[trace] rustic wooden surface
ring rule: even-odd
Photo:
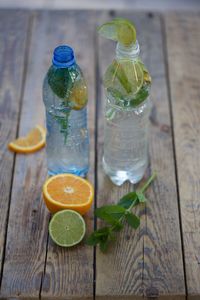
[[[3,268],[2,264],[4,253],[4,248],[7,231],[7,220],[12,184],[15,155],[7,151],[7,145],[9,141],[16,137],[17,132],[20,108],[21,100],[21,90],[23,89],[24,79],[24,70],[26,42],[28,26],[28,19],[29,15],[27,13],[19,12],[18,13],[12,12],[6,12],[0,11],[0,64],[1,68],[0,77],[0,117],[1,121],[0,150],[1,154],[0,169],[0,188],[1,192],[0,211],[0,268]],[[19,67],[14,68],[15,65]]]
[[[177,174],[180,204],[180,208],[182,223],[183,243],[188,294],[193,298],[200,299],[200,204],[200,160],[199,158],[200,152],[200,81],[197,74],[200,72],[200,54],[199,50],[200,46],[200,13],[194,13],[192,14],[172,14],[166,18],[166,32],[167,40],[169,76],[171,96],[172,111],[174,127],[174,134],[175,150],[177,165]]]
[[[200,236],[199,208],[200,164],[199,159],[200,141],[199,137],[200,127],[200,82],[199,78],[200,64],[200,20],[200,13],[192,13],[160,15],[151,13],[75,11],[49,12],[6,11],[0,10],[0,74],[1,158],[0,165],[1,169],[0,182],[1,191],[0,208],[0,235],[1,299],[61,299],[65,300],[92,299],[124,300],[129,299],[200,299]],[[150,154],[150,163],[146,176],[153,170],[158,171],[158,178],[149,189],[147,194],[149,201],[146,207],[137,209],[137,213],[141,216],[141,227],[135,232],[126,227],[108,254],[102,254],[99,250],[82,244],[73,249],[62,249],[54,245],[48,235],[49,214],[42,202],[41,187],[46,177],[45,150],[27,156],[19,155],[15,156],[6,149],[7,143],[16,136],[24,134],[37,123],[44,124],[44,110],[42,100],[42,80],[49,65],[54,47],[62,43],[69,43],[75,48],[77,60],[85,72],[90,92],[89,116],[91,164],[89,178],[96,186],[95,206],[117,201],[121,195],[136,188],[129,184],[125,184],[120,188],[113,185],[103,173],[101,163],[103,143],[103,110],[104,96],[101,82],[103,73],[114,56],[114,44],[96,36],[96,26],[115,16],[121,16],[133,19],[137,27],[143,58],[153,77],[152,96],[152,106],[149,150]],[[97,225],[92,210],[86,217],[88,233]]]

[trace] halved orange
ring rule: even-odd
[[[71,174],[58,174],[47,179],[43,186],[43,197],[47,207],[51,213],[54,213],[61,210],[68,209],[75,210],[81,214],[85,214],[91,207],[94,195],[94,190],[92,184],[87,180],[75,175]]]
[[[45,146],[46,132],[44,128],[42,126],[38,125],[30,131],[25,137],[21,137],[9,143],[8,148],[12,151],[19,153],[23,153],[25,154],[34,152],[40,149]]]

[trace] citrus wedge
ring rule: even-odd
[[[131,89],[133,94],[136,94],[141,88],[143,84],[144,77],[144,73],[143,70],[141,66],[137,61],[133,62],[128,60],[125,60],[121,62],[121,65],[124,72],[124,75],[125,73],[128,80],[128,81],[131,85]]]
[[[9,143],[8,148],[12,151],[19,153],[23,153],[25,154],[34,152],[40,149],[45,146],[46,132],[44,128],[42,126],[38,125],[30,131],[25,137],[21,137]]]
[[[140,90],[143,84],[144,78],[144,72],[139,62],[137,61],[133,62],[125,59],[119,62],[115,60],[113,62],[108,68],[105,74],[104,79],[104,87],[114,89],[119,92],[117,93],[135,94]]]
[[[88,95],[86,83],[85,84],[84,80],[78,80],[80,81],[75,81],[73,88],[72,87],[71,93],[69,99],[71,108],[75,110],[79,110],[86,106],[88,99]]]
[[[117,18],[113,20],[105,23],[98,28],[99,33],[104,37],[112,40],[117,41],[126,46],[130,46],[132,44],[136,42],[136,31],[135,27],[132,22],[126,19],[121,18]]]
[[[53,241],[58,245],[64,247],[71,247],[76,245],[81,242],[84,236],[86,231],[86,227],[85,222],[82,216],[78,213],[72,210],[62,210],[64,211],[57,212],[52,218],[49,225],[49,233]]]
[[[51,213],[54,213],[61,210],[67,209],[71,209],[76,211],[81,214],[85,214],[90,208],[92,204],[94,193],[93,187],[90,182],[82,178],[72,174],[58,174],[47,179],[43,186],[43,196],[47,207]]]

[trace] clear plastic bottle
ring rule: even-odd
[[[43,85],[43,99],[46,111],[47,143],[46,148],[47,154],[48,174],[53,175],[61,173],[72,173],[80,176],[84,176],[87,174],[89,166],[89,139],[87,125],[87,88],[81,69],[76,63],[73,50],[69,46],[63,45],[65,46],[59,46],[54,50],[53,63],[45,77]]]
[[[106,93],[105,123],[104,132],[104,147],[103,166],[106,173],[116,185],[120,185],[128,180],[135,185],[144,175],[148,162],[148,138],[149,116],[151,104],[149,98],[149,93],[151,82],[150,75],[139,57],[140,50],[137,40],[136,43],[127,48],[118,42],[116,52],[116,58],[108,68],[104,77],[104,85]]]

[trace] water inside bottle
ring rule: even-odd
[[[103,166],[105,171],[116,185],[121,185],[127,180],[134,184],[138,182],[143,177],[148,161],[147,157],[148,149],[147,137],[148,133],[149,112],[150,106],[149,100],[146,100],[143,104],[136,108],[131,108],[123,109],[115,105],[108,99],[106,107],[105,119],[106,123],[104,135],[104,147]]]

